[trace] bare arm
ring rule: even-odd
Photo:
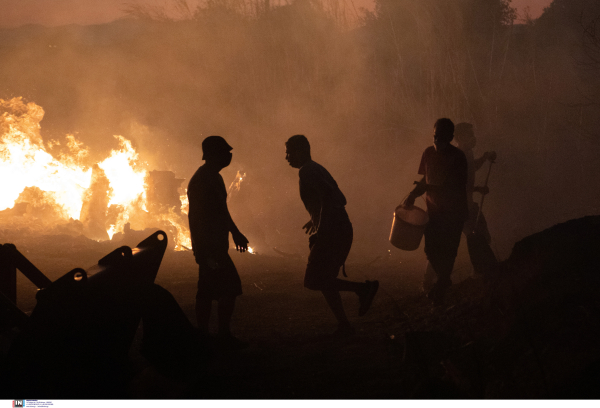
[[[488,151],[490,152],[486,152],[479,158],[474,160],[474,165],[475,171],[479,170],[487,160],[491,161],[492,162],[496,160],[497,155],[495,151]]]
[[[239,230],[233,220],[227,207],[227,216],[229,227],[228,227],[234,241],[237,250],[242,253],[248,251],[248,240]]]
[[[474,160],[473,164],[474,166],[475,171],[479,170],[487,160],[487,152],[479,158]]]
[[[411,191],[409,195],[403,204],[406,206],[410,206],[414,205],[414,203],[415,199],[423,194],[427,191],[427,185],[425,181],[425,176],[423,176],[421,180],[414,183],[416,184],[415,188]]]
[[[326,202],[331,201],[331,195],[335,189],[322,173],[315,169],[307,171],[300,172],[301,190],[305,191],[310,207],[309,211],[311,219],[302,227],[307,234],[311,235],[319,231],[322,225],[329,221],[328,211],[325,210]]]

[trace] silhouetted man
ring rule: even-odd
[[[482,244],[490,245],[491,237],[483,213],[479,213],[479,205],[473,201],[473,193],[479,193],[483,195],[490,193],[487,186],[475,186],[475,174],[484,164],[487,161],[493,162],[496,158],[496,151],[485,152],[480,158],[475,159],[473,149],[476,145],[476,137],[475,137],[472,124],[463,122],[456,125],[455,130],[455,140],[459,149],[465,153],[468,165],[467,192],[467,200],[469,212],[468,220],[465,222],[463,232],[467,238],[468,249],[470,257],[476,272],[480,273],[484,271],[478,266],[476,248],[471,240],[472,234],[478,234],[482,239]]]
[[[449,119],[443,118],[436,121],[434,128],[434,145],[427,148],[423,153],[418,173],[424,176],[407,198],[404,204],[410,206],[414,205],[415,198],[425,193],[429,220],[424,233],[425,241],[425,251],[428,261],[424,285],[424,289],[428,292],[427,296],[435,302],[442,300],[446,290],[452,283],[450,277],[454,264],[464,224],[468,217],[466,190],[468,171],[467,161],[464,153],[456,147],[450,144],[454,135],[454,123]],[[428,281],[433,273],[437,278],[436,282],[429,288]]]
[[[202,143],[204,165],[199,168],[190,180],[188,188],[189,208],[189,221],[193,252],[199,267],[198,291],[196,297],[196,315],[199,329],[208,335],[209,323],[213,299],[218,301],[218,331],[217,340],[219,345],[225,348],[242,348],[248,345],[233,336],[230,331],[230,322],[234,309],[236,297],[242,294],[241,281],[235,266],[228,254],[230,231],[238,252],[247,251],[248,240],[238,229],[232,219],[227,207],[227,194],[223,179],[219,172],[230,164],[232,158],[231,147],[221,136],[209,136]]]
[[[351,248],[353,236],[352,225],[345,210],[346,200],[332,176],[325,168],[311,159],[310,144],[304,135],[294,135],[286,143],[286,159],[292,167],[299,169],[300,196],[310,216],[310,220],[302,227],[310,235],[309,240],[310,252],[303,285],[308,289],[321,291],[337,320],[339,325],[334,335],[341,337],[353,335],[355,331],[347,319],[339,291],[354,291],[359,296],[359,316],[363,315],[369,310],[379,286],[379,281],[354,282],[338,279],[339,270],[343,266]]]

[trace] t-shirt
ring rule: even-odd
[[[196,255],[198,251],[215,252],[227,252],[229,245],[229,219],[227,205],[227,193],[222,176],[216,171],[203,165],[196,172],[191,179],[188,186],[189,212],[188,216],[193,250]]]
[[[341,222],[347,222],[347,215],[345,209],[346,199],[331,174],[321,165],[311,160],[300,168],[299,175],[300,195],[305,207],[309,214],[314,225],[319,227],[319,232],[334,232],[337,226]]]
[[[428,185],[426,199],[428,212],[430,217],[442,217],[448,219],[466,220],[468,216],[467,197],[466,190],[468,174],[468,167],[465,155],[461,150],[451,144],[443,151],[437,151],[434,146],[428,147],[423,153],[418,173],[425,176],[425,180]]]

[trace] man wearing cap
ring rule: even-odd
[[[231,147],[221,136],[209,136],[202,143],[204,165],[199,168],[191,179],[188,186],[189,212],[189,221],[193,252],[199,267],[198,291],[196,297],[196,316],[199,329],[207,335],[209,331],[209,322],[213,300],[218,301],[218,345],[228,349],[244,348],[247,344],[232,336],[230,329],[230,322],[234,309],[236,297],[242,294],[241,281],[235,266],[228,254],[230,231],[237,250],[243,253],[247,250],[248,240],[237,228],[230,215],[227,205],[227,193],[223,179],[219,172],[230,164],[232,158]]]
[[[340,269],[344,264],[351,248],[353,237],[352,225],[345,209],[346,199],[333,178],[325,168],[311,159],[310,145],[305,135],[294,135],[286,143],[286,159],[291,167],[299,169],[300,196],[310,216],[310,220],[303,227],[310,236],[309,241],[310,252],[303,285],[308,289],[321,291],[338,322],[338,328],[334,334],[338,338],[352,335],[355,331],[347,319],[339,291],[348,291],[356,293],[359,298],[359,316],[363,315],[369,310],[379,286],[379,281],[353,282],[337,278]]]

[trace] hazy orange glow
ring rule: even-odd
[[[0,15],[0,27],[14,27],[26,24],[40,24],[48,26],[57,26],[71,24],[99,24],[113,21],[124,16],[123,9],[126,3],[134,3],[155,6],[168,6],[169,2],[162,0],[142,0],[135,2],[124,2],[120,0],[106,0],[101,2],[88,0],[63,0],[51,1],[25,0],[3,0],[3,11]],[[516,8],[522,17],[525,7],[529,7],[532,18],[537,18],[542,12],[544,7],[548,6],[552,0],[512,0],[511,5]],[[352,3],[355,9],[363,8],[374,11],[375,0],[353,0]],[[193,8],[200,3],[196,0],[188,0],[188,4]],[[272,5],[285,4],[285,1],[270,0]]]
[[[523,18],[525,12],[527,8],[532,18],[538,18],[543,12],[544,8],[548,7],[552,2],[552,0],[512,0],[511,5],[512,7],[516,8],[519,15],[519,18]]]
[[[7,101],[0,100],[0,106],[10,107],[0,118],[0,177],[3,181],[3,193],[0,197],[0,211],[13,208],[21,193],[28,187],[36,187],[43,192],[44,204],[49,205],[67,221],[70,219],[79,220],[86,190],[90,187],[92,179],[91,163],[87,160],[88,152],[85,146],[72,135],[66,135],[66,144],[68,151],[55,158],[47,149],[40,135],[40,122],[44,115],[44,109],[32,102],[25,104],[20,97]],[[146,207],[146,183],[147,171],[130,141],[122,136],[115,136],[120,148],[112,150],[110,156],[97,164],[102,169],[109,181],[108,198],[108,206],[116,205],[120,209],[116,223],[107,226],[107,233],[111,239],[116,232],[123,232],[126,223],[135,217],[138,228],[155,227],[152,223],[153,216],[156,220],[168,222],[178,230],[175,237],[176,249],[191,248],[188,228],[182,225],[180,216],[171,209],[167,214],[148,215]],[[60,141],[50,141],[47,146],[61,145]]]
[[[85,155],[76,143],[71,143],[70,147],[75,149],[71,156],[63,157],[59,160],[55,159],[46,151],[39,133],[39,124],[44,114],[43,109],[33,103],[29,103],[26,107],[28,114],[18,117],[5,113],[2,118],[7,131],[1,135],[0,156],[0,176],[3,181],[3,193],[0,197],[0,210],[12,208],[20,193],[27,187],[36,186],[47,193],[47,199],[53,201],[59,207],[65,218],[78,219],[82,204],[82,194],[90,186],[91,178],[91,169],[84,170],[77,162]],[[21,100],[13,99],[12,104],[22,104]]]

